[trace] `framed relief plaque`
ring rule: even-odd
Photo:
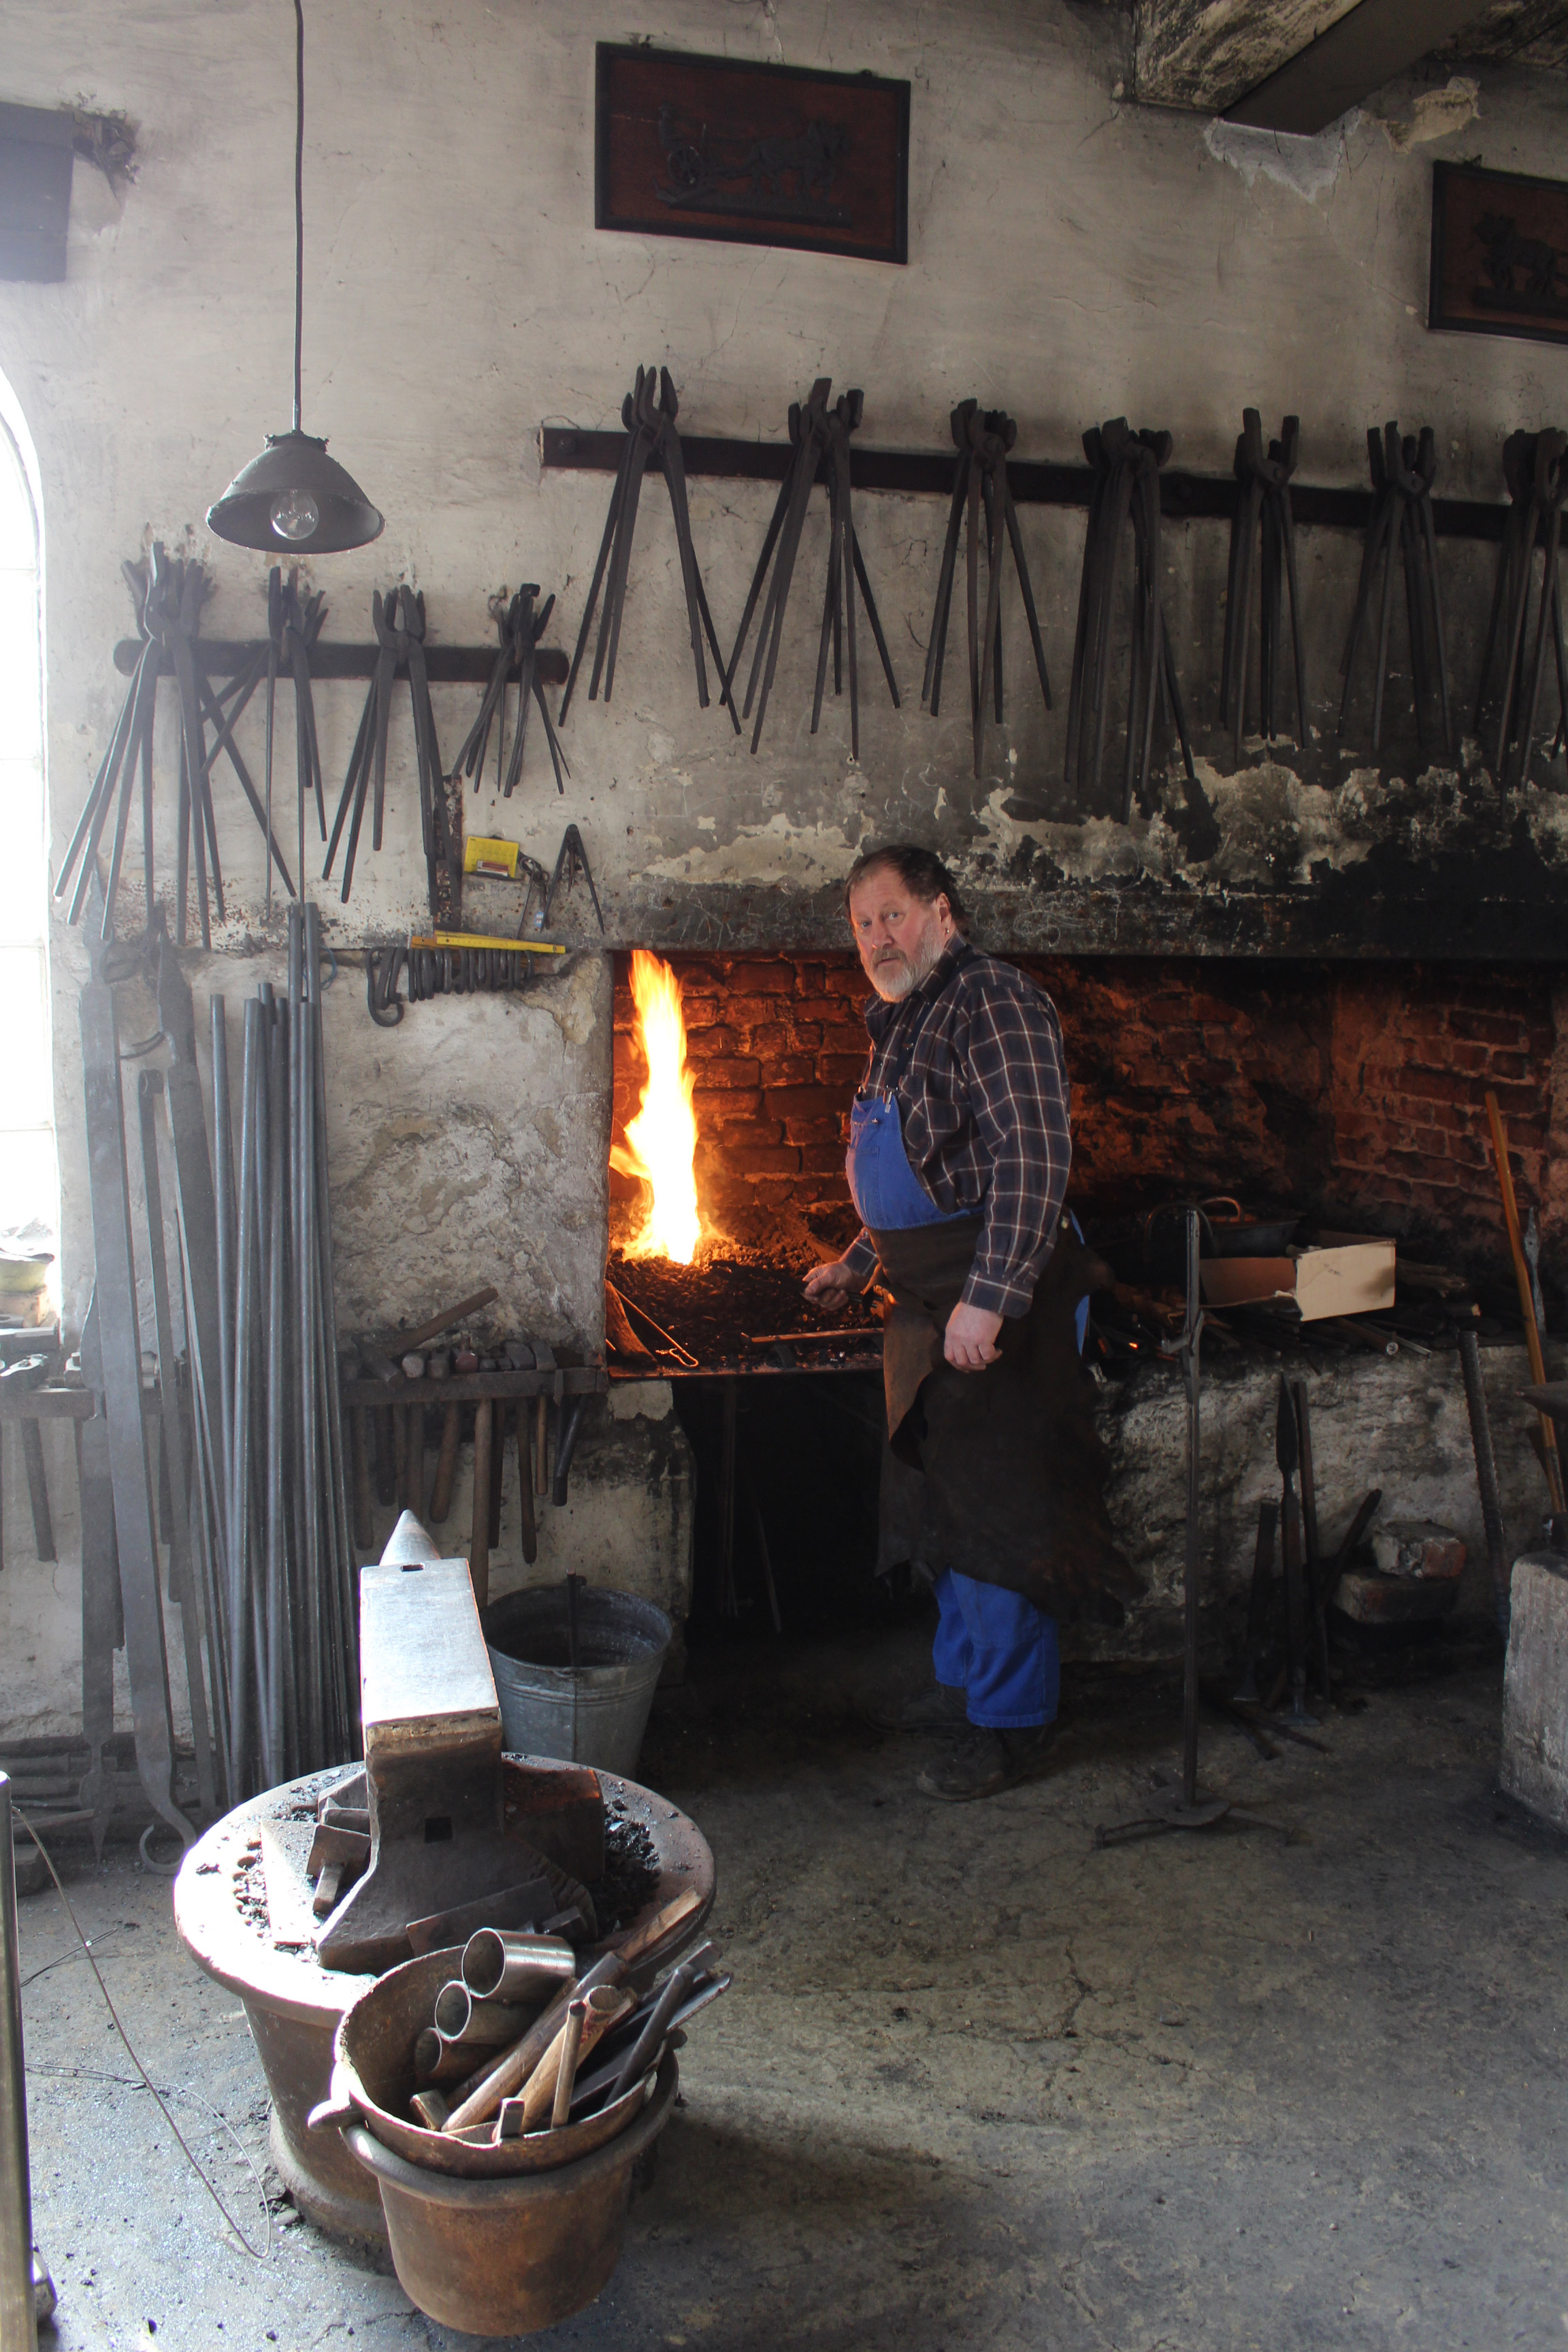
[[[910,83],[879,77],[767,65],[618,44],[599,44],[596,52],[595,226],[605,230],[777,246],[896,264],[907,262]]]
[[[1434,167],[1432,237],[1428,326],[1436,330],[1509,336],[1553,342],[1568,342],[1568,183],[1439,162]]]

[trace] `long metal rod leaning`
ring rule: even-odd
[[[30,2179],[15,1880],[12,1865],[11,1783],[7,1775],[0,1771],[0,1861],[5,1864],[0,1887],[0,2344],[6,2352],[36,2352],[37,2340],[34,2305]]]

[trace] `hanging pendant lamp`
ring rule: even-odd
[[[345,469],[326,455],[326,441],[304,434],[300,422],[303,236],[302,178],[304,110],[304,26],[302,0],[294,0],[297,29],[297,94],[295,165],[295,288],[293,424],[290,432],[268,437],[264,451],[243,468],[207,513],[207,526],[226,541],[268,552],[310,553],[338,551],[366,544],[380,535],[384,520]]]

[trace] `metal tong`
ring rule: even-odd
[[[498,628],[500,647],[474,725],[457,756],[456,770],[473,777],[476,793],[480,787],[491,723],[499,723],[496,772],[503,777],[502,796],[509,799],[521,778],[531,694],[539,708],[559,793],[563,794],[563,777],[570,774],[537,675],[537,648],[556,602],[552,594],[536,614],[532,604],[539,592],[538,583],[524,583],[506,604],[506,591],[489,601],[489,610]],[[519,687],[518,716],[510,764],[506,755],[506,691],[514,677]]]
[[[1377,587],[1378,624],[1373,674],[1372,749],[1380,750],[1389,656],[1396,554],[1403,565],[1415,723],[1421,748],[1427,749],[1427,710],[1435,691],[1441,716],[1440,749],[1452,750],[1452,723],[1431,491],[1436,474],[1436,438],[1431,427],[1402,438],[1396,420],[1388,422],[1380,436],[1373,427],[1366,434],[1374,503],[1364,546],[1355,604],[1341,667],[1344,681],[1338,731],[1344,736],[1354,683],[1356,660]]]
[[[1079,794],[1098,795],[1112,683],[1111,643],[1127,523],[1133,527],[1134,571],[1121,822],[1130,823],[1134,796],[1146,814],[1152,813],[1150,787],[1155,709],[1162,709],[1175,727],[1182,748],[1189,807],[1217,843],[1213,813],[1198,784],[1162,602],[1161,509],[1159,474],[1174,446],[1169,432],[1131,431],[1125,418],[1116,418],[1083,435],[1083,446],[1094,471],[1081,581],[1067,726],[1066,782]]]
[[[679,404],[668,373],[638,366],[634,391],[623,401],[622,418],[627,433],[571,667],[560,707],[559,724],[564,724],[603,585],[605,593],[588,696],[597,699],[602,678],[605,702],[611,698],[631,551],[643,478],[651,464],[663,473],[668,488],[682,573],[700,706],[705,709],[710,702],[702,643],[705,636],[717,670],[723,676],[723,665],[692,542],[684,464],[676,422]],[[740,725],[731,708],[731,719],[737,734]]]
[[[734,719],[733,687],[744,644],[773,563],[742,709],[748,718],[758,703],[750,750],[757,751],[777,664],[784,611],[812,488],[824,469],[829,501],[829,555],[810,731],[818,730],[830,644],[834,656],[834,693],[841,693],[847,662],[852,758],[858,759],[858,688],[853,583],[858,581],[893,705],[900,708],[898,687],[853,520],[849,436],[862,421],[863,393],[852,389],[828,409],[831,378],[816,379],[805,404],[791,404],[788,429],[794,451],[763,545],[724,679],[724,697]]]
[[[321,840],[326,840],[323,781],[310,669],[310,653],[320,636],[326,612],[324,594],[320,592],[300,598],[295,567],[284,583],[279,567],[273,566],[268,579],[268,635],[264,656],[268,686],[266,714],[266,809],[268,826],[271,819],[276,688],[280,667],[286,661],[294,683],[298,848],[301,877],[304,870],[304,820],[307,799],[314,795]],[[271,913],[271,874],[268,868],[266,911]]]
[[[426,860],[429,905],[433,920],[441,920],[439,882],[443,866],[452,887],[456,888],[444,770],[437,738],[424,652],[425,597],[405,586],[373,595],[373,620],[380,652],[358,729],[323,866],[323,879],[330,878],[345,823],[351,815],[341,895],[343,903],[349,898],[366,798],[374,773],[373,848],[382,846],[386,760],[393,688],[398,675],[406,675],[410,688],[416,750],[423,845]]]
[[[543,896],[540,927],[550,927],[559,895],[570,895],[579,877],[585,882],[601,933],[606,929],[580,830],[574,823],[565,828],[552,876]],[[524,902],[524,920],[532,887],[531,876]]]
[[[1282,587],[1289,587],[1296,698],[1296,741],[1303,750],[1307,742],[1307,698],[1297,559],[1289,483],[1300,456],[1300,418],[1285,416],[1279,438],[1265,446],[1259,411],[1247,407],[1236,447],[1235,472],[1241,489],[1231,529],[1222,680],[1225,722],[1233,738],[1233,760],[1239,764],[1247,716],[1247,681],[1255,601],[1258,611],[1258,731],[1268,740],[1276,735],[1276,699],[1281,665]]]
[[[1563,745],[1568,716],[1568,663],[1565,659],[1559,569],[1563,506],[1568,492],[1568,435],[1552,428],[1534,435],[1521,431],[1510,436],[1503,448],[1503,469],[1511,501],[1505,523],[1487,633],[1474,721],[1479,734],[1488,697],[1495,690],[1499,701],[1492,769],[1500,795],[1511,783],[1522,786],[1528,777],[1543,679],[1549,623],[1559,696],[1559,722],[1549,756],[1554,758]],[[1531,646],[1530,610],[1535,547],[1543,543],[1542,583]]]
[[[960,529],[967,518],[966,570],[969,673],[974,776],[982,773],[986,680],[991,681],[996,723],[1004,717],[1002,652],[999,624],[1002,572],[1000,533],[1005,525],[1012,550],[1046,707],[1053,706],[1037,610],[1019,523],[1008,480],[1006,460],[1016,441],[1016,421],[999,410],[981,414],[976,399],[967,399],[951,412],[950,427],[958,456],[922,688],[922,699],[938,717]],[[979,621],[978,575],[981,506],[984,509],[988,589],[983,634]]]

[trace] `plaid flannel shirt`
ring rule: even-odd
[[[891,1089],[899,1104],[905,1151],[921,1188],[942,1214],[983,1214],[984,1222],[963,1301],[1009,1318],[1026,1314],[1057,1233],[1070,1165],[1069,1091],[1058,1015],[1049,998],[1026,975],[955,939],[921,986],[897,1003],[873,997],[864,1015],[872,1039],[863,1091],[872,1096]],[[868,1280],[876,1262],[876,1246],[864,1228],[844,1256],[854,1274]]]

